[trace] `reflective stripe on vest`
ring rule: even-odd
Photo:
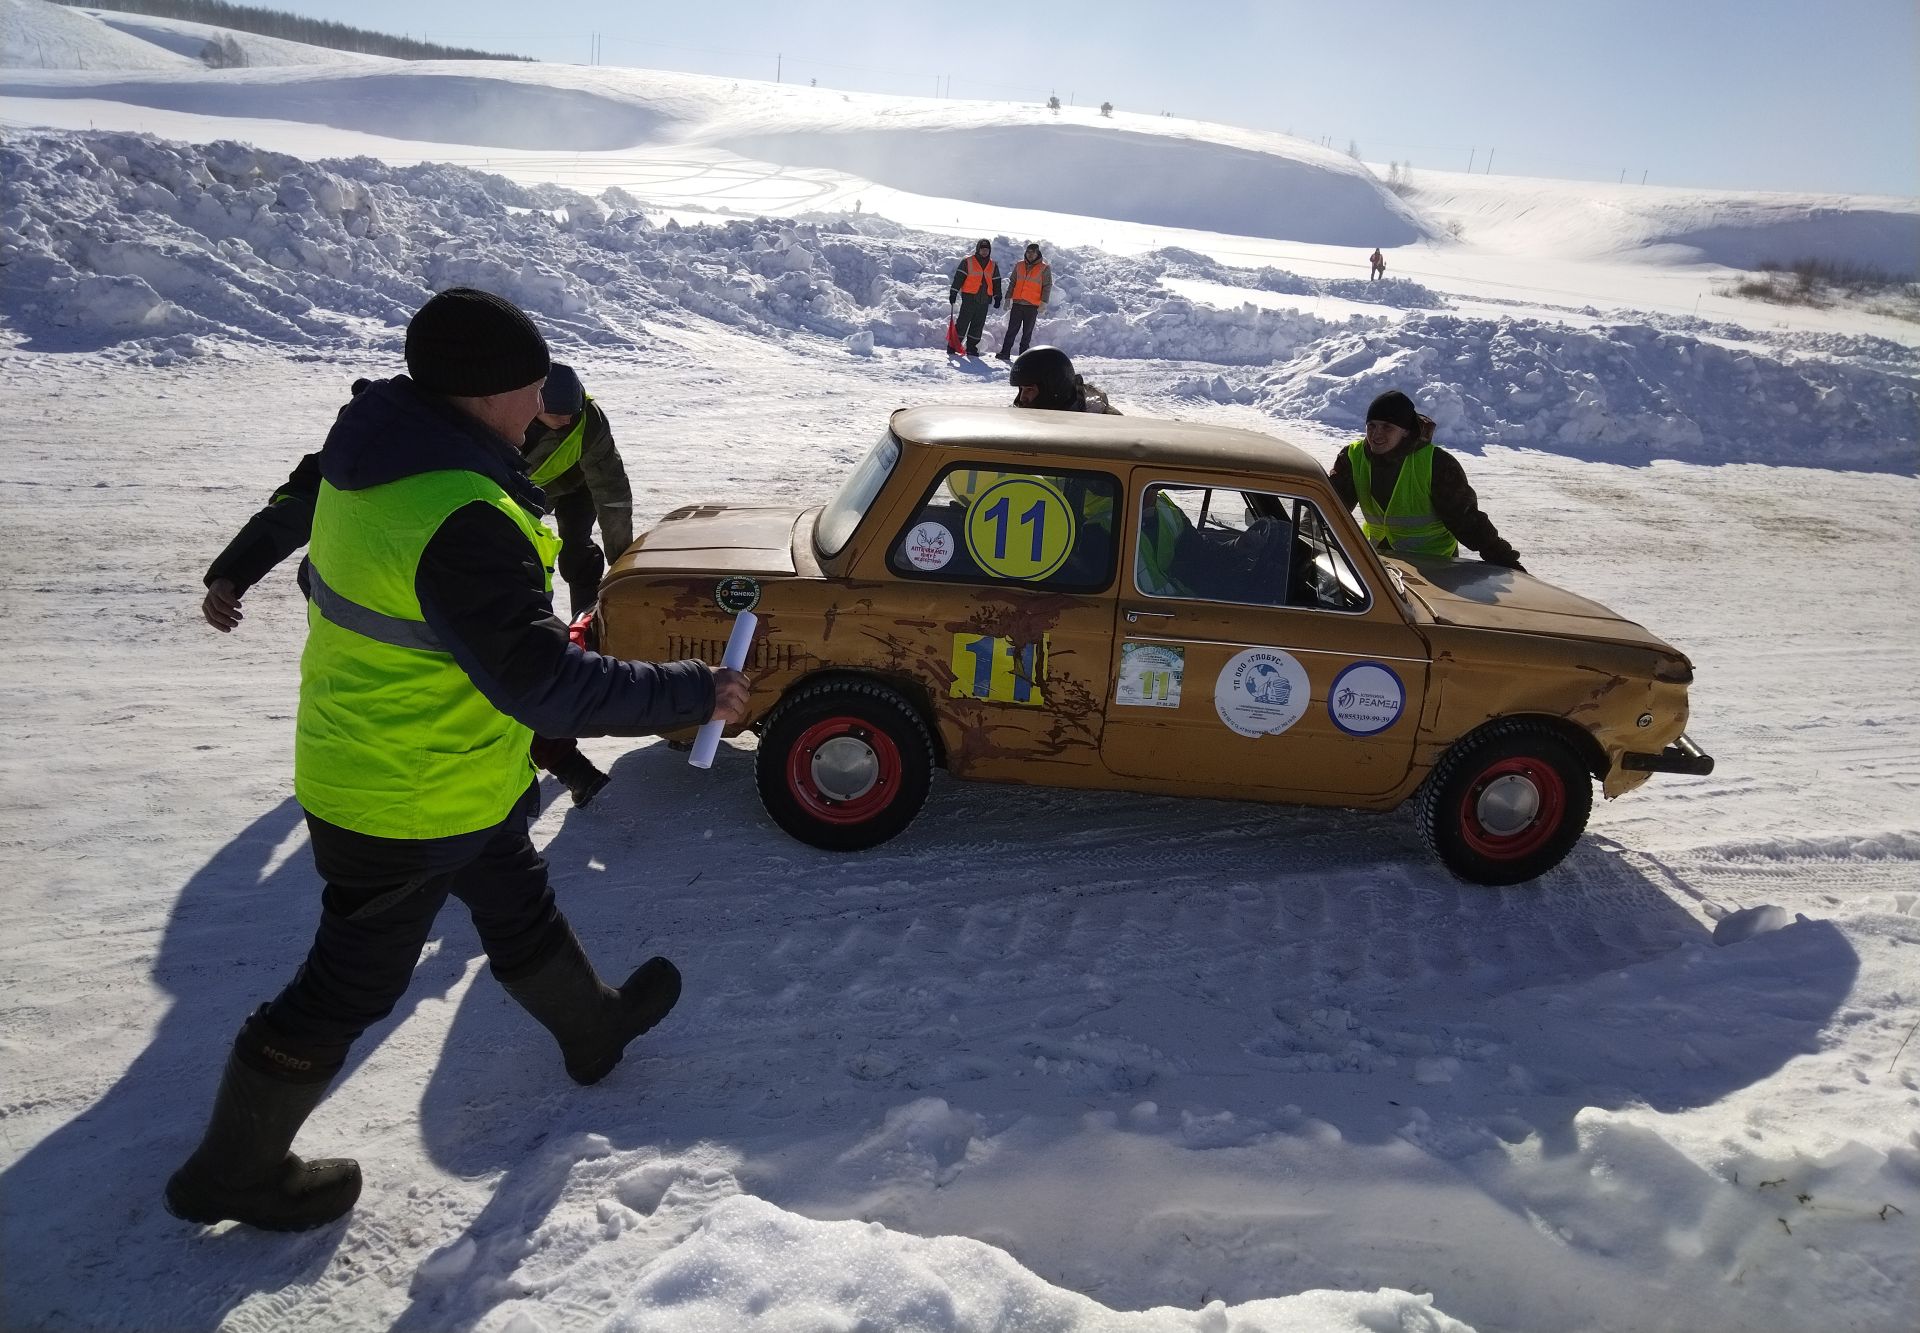
[[[1015,265],[1013,270],[1011,299],[1016,302],[1037,305],[1042,304],[1044,261],[1029,265],[1023,261]]]
[[[1191,521],[1180,507],[1163,491],[1157,491],[1151,512],[1144,514],[1138,547],[1139,563],[1136,580],[1141,582],[1141,591],[1150,595],[1169,596],[1191,596],[1191,590],[1173,572],[1179,541],[1184,534],[1193,530]],[[1140,572],[1147,576],[1144,582],[1138,579]]]
[[[1432,502],[1433,444],[1423,445],[1405,458],[1384,511],[1372,493],[1370,457],[1362,440],[1349,445],[1347,453],[1365,536],[1375,547],[1404,554],[1452,558],[1458,552],[1457,542],[1435,513]]]
[[[445,837],[485,829],[506,818],[535,776],[529,756],[531,730],[503,714],[483,695],[427,625],[414,588],[420,560],[430,540],[450,514],[472,503],[489,504],[513,521],[549,572],[560,543],[492,480],[470,471],[451,470],[423,474],[359,491],[341,491],[323,482],[316,501],[309,561],[308,639],[302,656],[300,705],[295,738],[295,793],[304,808],[321,819],[367,835],[409,840]]]
[[[960,290],[963,294],[990,293],[991,287],[991,278],[994,268],[993,261],[989,260],[983,266],[977,256],[970,254],[964,262],[964,279]]]
[[[588,414],[584,406],[578,419],[548,457],[540,462],[531,473],[531,479],[535,485],[545,487],[580,461]],[[584,402],[592,403],[591,395],[583,395]]]

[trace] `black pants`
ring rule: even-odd
[[[1010,305],[1006,332],[1000,353],[1001,359],[1007,359],[1011,356],[1016,334],[1020,335],[1019,351],[1023,353],[1031,346],[1039,307],[1025,302],[1014,302]]]
[[[959,335],[969,355],[977,355],[979,341],[983,333],[991,298],[984,295],[962,295],[959,302],[957,321]]]
[[[558,573],[567,586],[571,617],[576,617],[597,602],[598,586],[607,566],[604,554],[592,538],[597,514],[590,490],[582,486],[552,497],[553,511],[562,545],[557,558]]]
[[[388,1015],[406,989],[438,912],[451,895],[468,908],[495,974],[509,979],[533,970],[563,943],[568,928],[549,887],[546,864],[532,845],[527,828],[538,803],[534,787],[510,816],[493,828],[458,837],[424,841],[393,840],[358,833],[307,815],[316,866],[325,880],[321,918],[310,953],[290,984],[255,1017],[269,1029],[263,1034],[252,1021],[243,1031],[240,1054],[249,1058],[261,1041],[279,1040],[278,1052],[311,1064],[314,1074],[329,1074],[343,1063],[349,1046],[370,1026]]]

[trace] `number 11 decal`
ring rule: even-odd
[[[1045,706],[1041,683],[1046,676],[1047,636],[1038,643],[1016,643],[1010,639],[962,633],[953,635],[950,663],[953,675],[949,696],[1037,706]]]

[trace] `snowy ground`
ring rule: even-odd
[[[318,891],[287,780],[302,615],[289,567],[255,590],[231,639],[197,618],[204,563],[322,432],[354,375],[394,371],[404,314],[433,286],[479,280],[529,304],[611,411],[646,520],[693,499],[818,499],[900,403],[1003,400],[1004,382],[954,372],[934,353],[954,230],[1027,238],[990,206],[942,200],[949,224],[868,182],[862,212],[760,222],[687,212],[686,181],[599,204],[459,170],[314,160],[367,150],[355,136],[309,124],[298,162],[107,135],[8,137],[0,387],[16,426],[0,494],[0,602],[15,634],[0,674],[0,1245],[0,1323],[10,1328],[799,1329],[1910,1329],[1920,1290],[1920,754],[1920,440],[1913,325],[1674,299],[1706,269],[1512,239],[1506,256],[1445,244],[1399,252],[1373,292],[1324,246],[1048,214],[1063,300],[1045,325],[1128,410],[1255,426],[1332,457],[1370,395],[1397,382],[1437,410],[1495,518],[1537,572],[1639,618],[1694,657],[1693,731],[1720,761],[1710,779],[1665,778],[1596,812],[1587,842],[1538,886],[1470,891],[1430,863],[1404,817],[938,783],[926,813],[899,841],[850,859],[800,847],[761,815],[744,744],[703,775],[659,744],[588,743],[616,784],[587,812],[552,799],[537,829],[564,902],[605,971],[664,950],[689,977],[683,1006],[605,1085],[580,1090],[490,977],[465,917],[448,911],[400,1010],[363,1045],[300,1143],[360,1156],[368,1191],[347,1223],[301,1238],[184,1228],[159,1208],[159,1183],[194,1141],[230,1031],[304,953]],[[736,155],[732,179],[771,198],[789,172]],[[200,114],[169,132],[199,142],[256,135]],[[45,106],[10,84],[0,117],[37,123]],[[1519,225],[1481,183],[1473,208]]]

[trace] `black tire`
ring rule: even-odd
[[[1546,723],[1515,718],[1487,725],[1456,743],[1434,768],[1417,795],[1416,818],[1423,839],[1452,873],[1465,881],[1492,886],[1509,885],[1537,878],[1562,861],[1583,833],[1592,809],[1592,778],[1576,746]]]
[[[853,851],[880,845],[905,829],[926,802],[934,761],[933,742],[922,716],[902,694],[878,681],[840,679],[801,687],[775,708],[763,729],[756,759],[756,782],[765,810],[783,830],[801,841],[826,850]]]

